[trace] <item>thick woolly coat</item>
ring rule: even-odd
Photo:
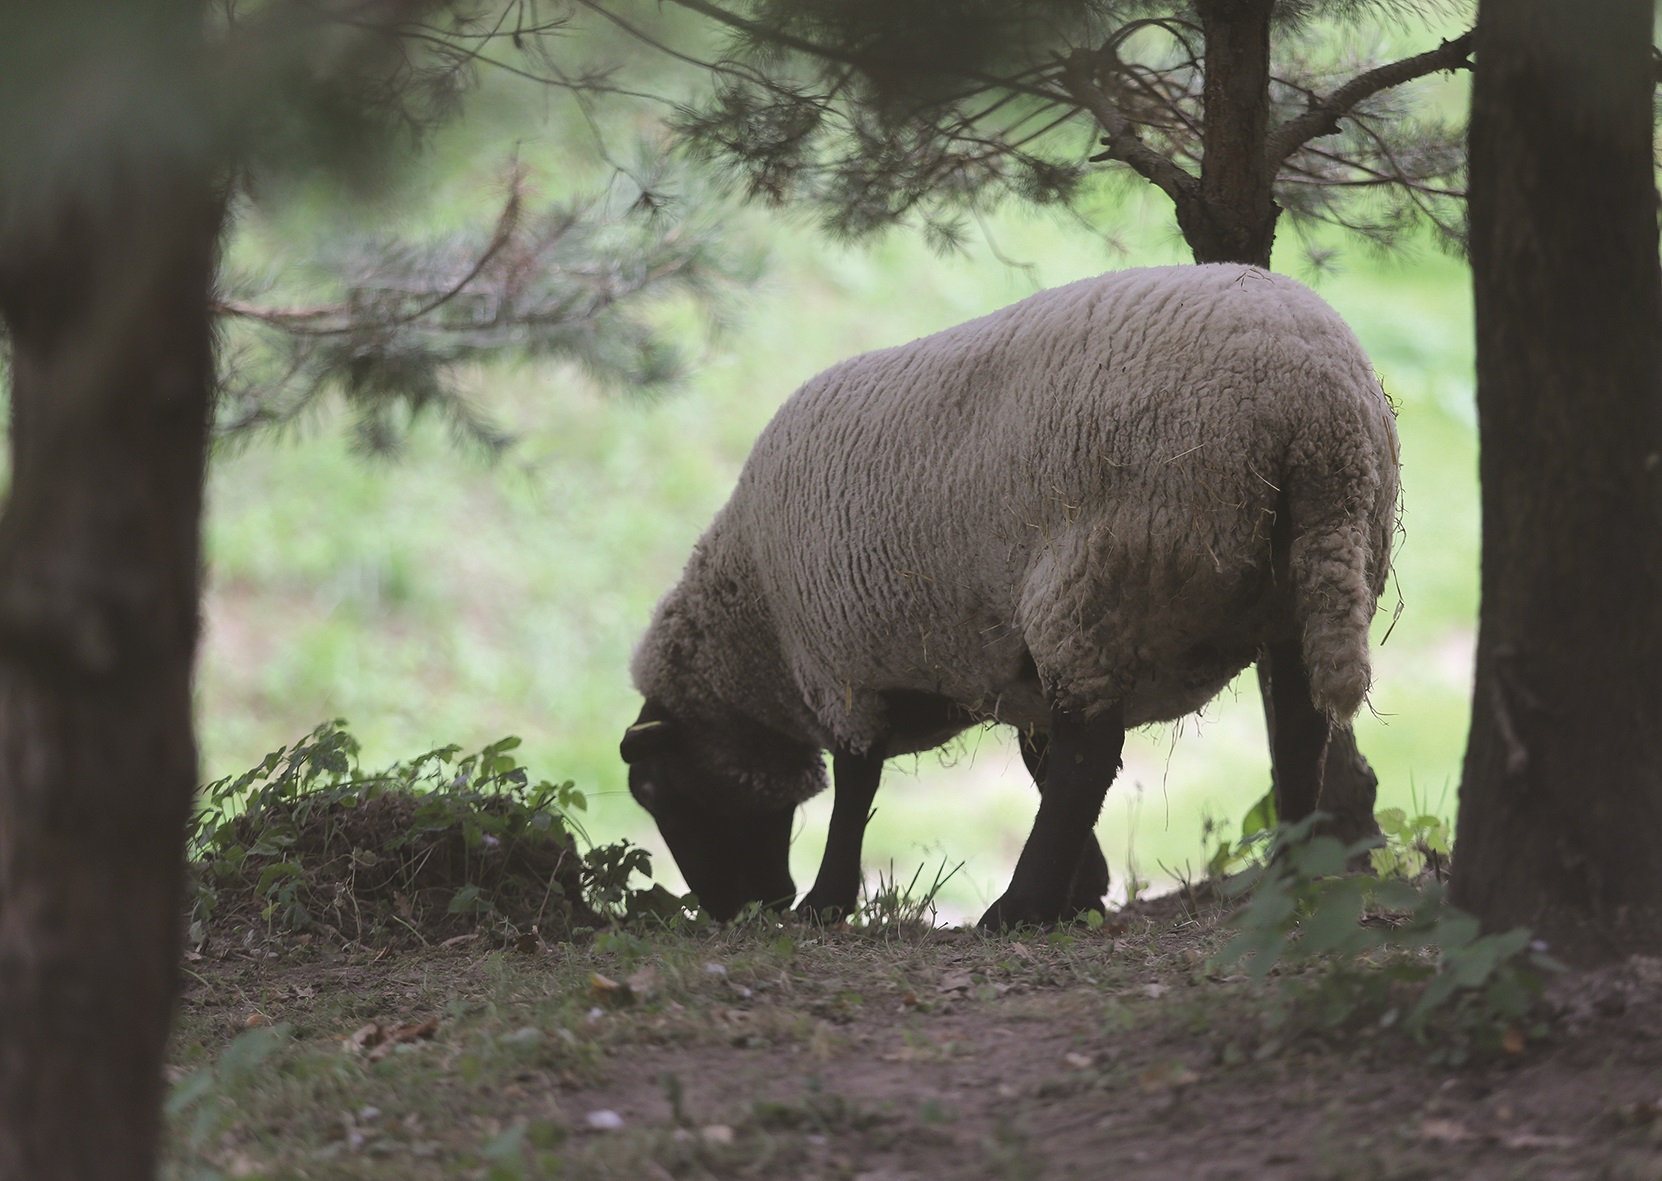
[[[859,356],[813,377],[785,403],[756,443],[731,498],[699,542],[678,585],[662,601],[632,663],[636,687],[695,728],[773,735],[818,749],[895,754],[943,740],[944,733],[906,742],[887,717],[895,689],[941,696],[982,718],[1045,729],[1051,702],[1090,713],[1118,704],[1129,727],[1198,710],[1272,640],[1300,638],[1316,705],[1340,720],[1355,714],[1369,686],[1368,627],[1387,572],[1399,487],[1394,414],[1361,347],[1335,311],[1291,278],[1236,264],[1126,270],[1070,284],[912,343]]]

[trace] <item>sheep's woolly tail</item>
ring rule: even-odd
[[[1294,615],[1300,629],[1302,653],[1315,706],[1337,721],[1349,721],[1361,708],[1370,686],[1369,627],[1386,577],[1391,536],[1395,526],[1396,470],[1383,471],[1363,455],[1316,452],[1291,467],[1284,491],[1290,526],[1289,567],[1294,596]]]
[[[1312,699],[1317,708],[1338,721],[1348,721],[1360,709],[1371,682],[1368,633],[1374,602],[1362,574],[1364,552],[1354,534],[1347,536],[1345,530],[1303,535],[1293,543],[1292,558],[1299,618],[1302,631],[1302,652],[1310,682]]]

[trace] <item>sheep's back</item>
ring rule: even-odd
[[[761,436],[720,523],[721,543],[742,551],[773,621],[781,658],[826,742],[864,749],[883,729],[881,691],[900,687],[938,693],[1013,723],[1044,722],[1047,694],[1086,708],[1122,702],[1132,725],[1198,709],[1250,660],[1267,633],[1291,628],[1286,595],[1271,576],[1270,528],[1288,463],[1341,437],[1361,458],[1343,461],[1327,495],[1340,502],[1395,502],[1394,439],[1380,390],[1357,343],[1333,311],[1300,284],[1247,267],[1215,266],[1124,271],[1041,293],[1007,309],[910,344],[854,358],[814,378],[792,397]],[[1382,447],[1393,455],[1388,480],[1377,459]]]

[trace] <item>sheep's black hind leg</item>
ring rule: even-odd
[[[979,927],[994,929],[1022,924],[1053,924],[1064,917],[1075,872],[1082,859],[1107,790],[1117,772],[1124,740],[1123,713],[1117,706],[1092,719],[1053,708],[1045,780],[1038,815],[1005,894],[980,918]]]
[[[1319,805],[1331,723],[1312,703],[1309,678],[1297,640],[1268,645],[1260,659],[1261,685],[1267,686],[1271,726],[1272,782],[1278,820],[1290,824],[1307,818]]]
[[[1080,861],[1075,869],[1069,890],[1067,913],[1080,916],[1092,910],[1101,910],[1110,884],[1109,868],[1093,831],[1088,838]],[[1023,761],[1040,792],[1044,793],[1048,760],[1049,736],[1036,732],[1019,732],[1019,747]]]
[[[854,911],[861,881],[861,852],[864,831],[871,814],[871,806],[879,784],[884,760],[880,754],[856,755],[835,754],[833,758],[833,809],[821,866],[813,886],[798,905],[797,912],[804,917],[828,922],[847,917]]]

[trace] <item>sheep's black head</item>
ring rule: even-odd
[[[734,917],[749,902],[788,907],[796,894],[787,863],[795,804],[824,785],[824,768],[816,752],[793,748],[787,750],[761,736],[713,733],[712,724],[688,722],[671,716],[661,705],[649,698],[636,723],[627,729],[619,751],[629,767],[630,794],[652,815],[681,872],[706,911],[719,921]]]

